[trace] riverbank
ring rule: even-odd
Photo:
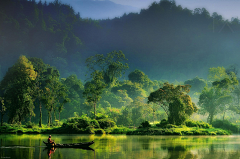
[[[207,128],[191,127],[173,128],[161,128],[153,127],[151,128],[143,128],[137,129],[133,131],[129,131],[125,134],[128,135],[178,135],[182,136],[187,135],[187,136],[192,135],[229,135],[233,134],[229,131],[224,130],[219,128]]]
[[[5,124],[5,125],[0,127],[0,133],[11,134],[116,134],[137,135],[178,135],[182,136],[187,135],[229,135],[232,133],[229,131],[218,128],[205,128],[193,127],[181,126],[173,128],[161,128],[154,126],[146,128],[139,128],[137,129],[125,127],[117,127],[117,126],[110,128],[105,129],[90,127],[85,128],[87,129],[83,129],[71,128],[71,129],[60,126],[59,127],[55,127],[49,128],[51,127],[44,126],[41,128],[37,127],[28,128],[24,125],[16,125]]]
[[[80,129],[78,128],[72,128],[61,126],[49,127],[45,125],[41,128],[37,126],[29,127],[25,126],[27,125],[8,124],[4,124],[3,126],[0,126],[0,133],[11,134],[125,134],[129,131],[132,131],[136,129],[125,127],[118,127],[116,126],[105,129],[90,127]]]

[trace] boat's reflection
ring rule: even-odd
[[[51,158],[51,154],[53,154],[56,150],[57,148],[52,147],[52,148],[47,147],[43,149],[43,151],[47,151],[48,158]],[[95,150],[93,148],[89,147],[84,147],[80,148],[72,148],[75,149],[79,149],[86,150],[90,150],[95,152]],[[61,147],[58,148],[63,149]],[[70,147],[69,146],[69,148],[70,148]]]

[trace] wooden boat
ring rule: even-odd
[[[87,148],[94,143],[94,141],[88,142],[77,143],[67,144],[54,144],[56,145],[48,143],[43,141],[43,143],[49,148],[53,148],[51,147],[58,148]]]

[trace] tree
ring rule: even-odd
[[[39,113],[40,111],[39,120],[39,127],[42,127],[42,103],[44,99],[43,100],[44,94],[44,86],[45,82],[44,81],[45,77],[45,73],[47,69],[48,66],[39,58],[32,57],[28,59],[30,60],[33,65],[35,72],[37,72],[37,75],[34,86],[34,92],[35,92],[33,97],[35,98],[35,104],[36,102],[39,106]]]
[[[206,83],[204,79],[198,77],[194,77],[196,78],[190,79],[184,82],[184,85],[191,85],[191,89],[190,87],[191,93],[197,92],[201,92],[203,90],[207,83]]]
[[[218,100],[222,95],[219,89],[212,87],[211,88],[205,87],[201,94],[199,98],[199,100],[198,104],[201,109],[200,110],[201,113],[207,113],[209,114],[208,118],[208,122],[211,124],[213,120],[214,115],[215,115],[221,111],[220,106],[220,104]]]
[[[96,120],[96,108],[97,102],[101,99],[101,95],[103,91],[103,90],[106,86],[106,85],[103,81],[103,72],[97,71],[96,71],[91,74],[92,78],[92,81],[87,83],[86,82],[84,93],[83,91],[83,96],[86,98],[87,102],[92,104],[94,108],[94,117]]]
[[[174,112],[172,108],[173,107],[180,107],[179,110],[189,116],[193,114],[193,113],[197,111],[197,107],[195,105],[192,101],[190,96],[186,94],[191,90],[189,90],[190,86],[188,85],[179,85],[175,86],[166,82],[163,85],[161,88],[151,93],[150,94],[148,98],[148,103],[152,103],[151,102],[159,104],[163,109],[167,115],[167,116],[171,118],[173,116]],[[185,105],[186,106],[182,106],[179,100],[183,102]],[[172,120],[170,121],[172,122],[176,121],[174,120],[176,119]],[[171,105],[171,110],[170,108]]]
[[[33,94],[33,90],[34,82],[36,78],[37,74],[34,70],[33,66],[29,60],[24,56],[20,56],[17,62],[10,68],[8,70],[1,83],[1,88],[2,88],[4,92],[5,105],[6,105],[8,110],[9,120],[12,123],[18,122],[21,123],[26,117],[30,117],[35,115],[33,110],[34,110],[33,100],[32,96]]]
[[[4,98],[2,97],[0,97],[0,103],[1,107],[0,111],[1,115],[1,126],[3,126],[3,118],[6,112],[6,106],[4,104]]]
[[[180,125],[185,122],[185,121],[188,117],[186,111],[185,113],[186,108],[186,104],[183,103],[181,99],[177,98],[175,99],[174,99],[172,103],[169,104],[169,109],[170,115],[169,113],[168,119],[169,123],[175,124],[176,125]]]
[[[133,124],[136,125],[140,125],[145,119],[146,121],[146,119],[151,112],[151,110],[150,105],[145,102],[143,97],[136,97],[133,101],[128,107],[130,107],[132,111],[132,116],[131,114]]]
[[[214,67],[210,68],[209,67],[208,76],[208,80],[209,78],[210,82],[219,81],[223,79],[228,77],[227,72],[226,74],[226,69],[223,67],[218,67],[216,68]]]
[[[147,75],[145,75],[145,73],[137,69],[135,70],[128,75],[129,80],[134,83],[140,83],[144,89],[149,89],[149,87],[153,85],[153,82],[149,79]]]
[[[51,67],[50,66],[44,74],[45,76],[44,82],[45,82],[44,88],[45,87],[44,91],[43,102],[48,112],[48,125],[50,126],[52,123],[52,111],[53,113],[55,121],[56,119],[56,111],[61,112],[63,108],[63,104],[67,103],[68,101],[66,89],[65,87],[59,80],[60,75],[58,70]],[[59,107],[56,106],[59,105]],[[60,101],[61,99],[61,103]]]
[[[225,116],[225,112],[229,109],[233,110],[235,109],[233,105],[232,104],[232,99],[231,92],[235,92],[237,95],[238,91],[234,91],[234,86],[238,85],[238,81],[236,76],[235,73],[230,71],[226,71],[224,67],[219,67],[217,68],[211,68],[211,74],[210,79],[215,79],[214,83],[213,81],[212,83],[212,87],[208,88],[209,87],[205,87],[201,94],[199,98],[199,105],[201,108],[201,112],[203,113],[207,113],[209,114],[208,119],[209,123],[211,124],[215,115],[221,112],[223,112],[223,120]]]
[[[128,126],[132,124],[132,112],[131,112],[132,110],[128,107],[122,107],[121,113],[118,118],[117,120],[117,124],[120,125]]]
[[[59,104],[58,108],[59,118],[58,120],[60,121],[60,114],[64,108],[64,105],[69,102],[70,102],[70,99],[68,97],[68,93],[67,93],[68,91],[66,87],[62,84],[60,84],[60,86],[58,90],[57,96],[58,100],[58,106]]]
[[[127,60],[125,57],[125,56],[122,51],[116,52],[118,51],[114,51],[109,53],[108,53],[106,57],[105,58],[103,54],[97,54],[86,59],[86,63],[89,70],[89,72],[93,72],[99,69],[103,72],[103,74],[104,80],[106,84],[113,84],[115,81],[116,83],[117,78],[121,77],[125,72],[125,70],[129,68],[127,63],[123,64],[125,63],[122,62]]]
[[[129,97],[133,99],[133,101],[136,97],[140,96],[144,97],[148,96],[146,95],[146,91],[142,89],[140,84],[138,83],[132,83],[131,81],[127,80],[126,81],[120,82],[119,83],[119,84],[113,87],[112,87],[111,91],[116,94],[118,94],[118,91],[121,90],[126,90]]]

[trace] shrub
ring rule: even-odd
[[[143,121],[140,126],[140,127],[144,128],[148,128],[152,126],[150,125],[149,121]]]
[[[201,121],[199,121],[187,120],[185,123],[186,126],[190,127],[194,127],[207,128],[212,128],[212,125],[209,124]]]
[[[100,126],[97,120],[95,119],[94,119],[90,121],[90,124],[95,128],[100,128]]]
[[[92,126],[88,126],[86,129],[86,132],[90,134],[94,134],[94,128]]]
[[[238,132],[239,127],[238,126],[234,124],[229,122],[230,121],[224,120],[225,121],[220,120],[217,120],[213,121],[212,125],[214,126],[212,127],[219,128],[226,130],[229,130],[235,133],[239,133]]]
[[[84,128],[84,129],[88,127],[89,126],[91,126],[91,119],[85,116],[81,117],[75,117],[68,119],[67,123],[72,123],[77,124],[75,125],[79,128]]]
[[[96,116],[96,120],[98,120],[108,118],[108,116],[100,113],[97,113]]]
[[[166,119],[162,119],[160,123],[155,125],[158,127],[164,128],[167,124],[169,124],[167,120]]]
[[[29,121],[30,122],[28,122],[25,124],[25,128],[32,128],[36,125],[35,124]]]
[[[163,127],[164,128],[177,128],[178,126],[172,124],[168,124]]]
[[[105,129],[111,127],[113,127],[117,124],[115,122],[110,119],[106,118],[104,119],[102,119],[98,120],[98,122],[100,126],[100,128]]]
[[[105,131],[102,129],[96,129],[94,130],[95,134],[105,134]]]

